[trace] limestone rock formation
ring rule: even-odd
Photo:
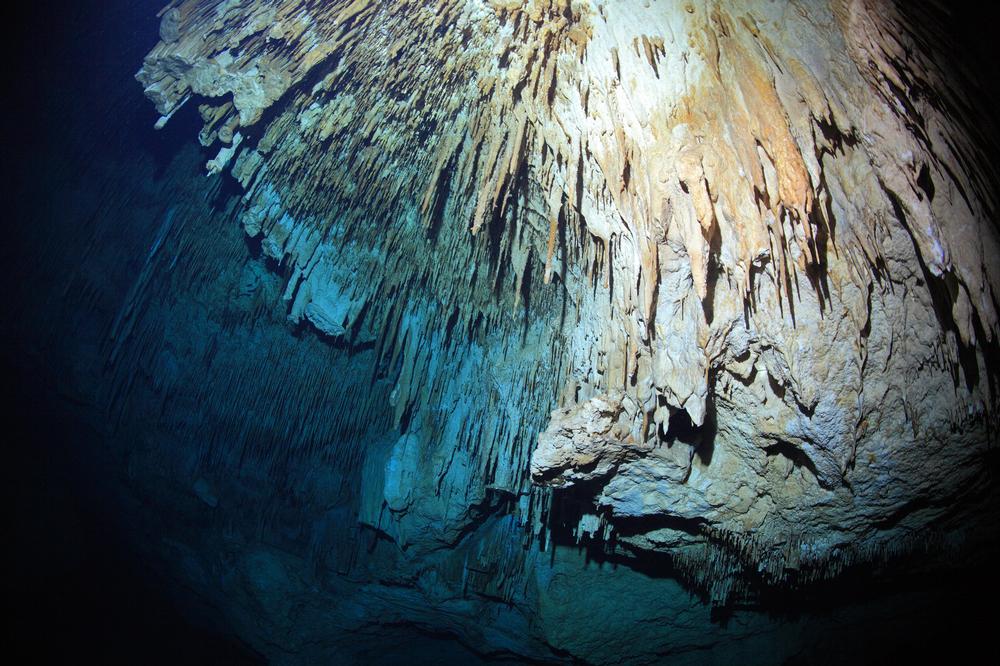
[[[179,0],[163,10],[159,42],[136,75],[166,124],[184,104],[196,104],[204,124],[198,138],[213,154],[206,171],[239,183],[241,227],[281,276],[280,297],[292,325],[311,327],[333,346],[373,355],[373,375],[390,387],[384,392],[355,389],[357,416],[391,420],[391,434],[334,446],[358,468],[354,520],[397,544],[406,557],[398,570],[443,608],[440,589],[476,588],[484,595],[521,604],[528,596],[556,615],[540,562],[565,530],[624,556],[663,555],[719,605],[746,592],[748,570],[769,586],[797,585],[912,549],[955,527],[956,498],[976,488],[997,427],[1000,244],[989,120],[967,98],[927,20],[898,5],[870,0],[729,3],[655,0],[439,0],[435,2]],[[541,623],[550,644],[596,662],[612,658],[597,648],[560,640],[556,620]],[[227,500],[204,483],[194,492],[220,506]],[[290,465],[288,451],[258,453]],[[489,640],[505,643],[514,619]]]

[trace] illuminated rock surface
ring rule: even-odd
[[[991,126],[953,71],[928,14],[871,1],[729,3],[441,0],[434,2],[187,0],[160,12],[159,39],[136,76],[179,152],[169,166],[113,164],[143,185],[95,200],[95,221],[77,251],[98,258],[75,269],[59,293],[98,311],[104,328],[80,335],[65,385],[119,444],[131,519],[156,537],[139,547],[216,610],[221,624],[274,663],[389,660],[408,651],[403,626],[460,640],[438,659],[470,660],[473,654],[600,663],[738,659],[770,664],[801,652],[826,626],[769,618],[767,598],[799,594],[861,571],[887,571],[913,552],[944,560],[992,527],[990,463],[996,433],[1000,268]],[[100,273],[119,245],[132,248],[118,275]],[[851,622],[880,621],[874,603]],[[132,233],[106,221],[143,219]]]

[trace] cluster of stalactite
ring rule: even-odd
[[[166,122],[185,104],[196,104],[205,124],[198,139],[216,153],[205,168],[240,183],[242,228],[284,278],[280,300],[291,322],[312,327],[331,344],[373,354],[372,371],[392,388],[385,403],[318,370],[311,381],[358,395],[356,413],[336,419],[281,388],[260,398],[297,405],[284,442],[264,442],[247,429],[259,456],[284,460],[289,447],[337,442],[345,418],[397,427],[402,437],[377,456],[362,436],[332,453],[367,469],[359,518],[399,540],[437,548],[497,511],[495,492],[522,499],[504,509],[529,542],[542,532],[551,490],[531,484],[529,463],[539,432],[536,482],[551,480],[542,455],[565,439],[580,443],[578,456],[559,463],[587,473],[613,450],[634,448],[600,468],[628,487],[608,486],[597,500],[613,531],[616,518],[661,513],[699,519],[741,544],[736,557],[707,533],[678,536],[683,548],[707,548],[688,569],[703,582],[729,580],[721,571],[764,570],[775,584],[787,581],[787,544],[807,507],[832,494],[827,522],[845,522],[862,560],[888,548],[886,539],[865,540],[868,528],[917,494],[961,483],[962,475],[921,483],[919,465],[900,471],[898,502],[861,512],[881,459],[911,454],[890,441],[905,420],[915,440],[942,441],[959,424],[984,444],[997,401],[988,360],[996,355],[998,267],[994,195],[974,114],[939,67],[934,47],[889,4],[856,0],[776,6],[708,3],[441,0],[432,2],[186,0],[169,4],[162,13],[161,40],[137,76]],[[455,523],[431,546],[404,526],[412,502],[400,485],[434,489],[444,521]],[[498,538],[467,583],[491,579],[489,594],[506,599],[524,559]],[[586,404],[612,404],[614,427],[595,439]],[[910,404],[907,387],[928,378],[953,391],[940,403],[926,393]],[[830,528],[810,523],[818,560],[832,557]],[[114,328],[115,339],[158,334],[133,328],[129,304]],[[188,261],[196,247],[168,255],[154,245],[147,261]],[[917,342],[895,339],[907,316],[913,316]],[[837,574],[840,559],[810,568],[812,578]],[[646,499],[676,487],[681,507]],[[721,463],[698,462],[713,437]],[[674,426],[681,411],[690,422],[690,442]],[[298,368],[305,358],[259,359]],[[656,540],[640,536],[631,545],[656,550]],[[713,495],[742,491],[731,506]],[[140,271],[136,300],[147,290]],[[721,491],[696,486],[709,478]]]

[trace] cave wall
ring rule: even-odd
[[[885,3],[445,2],[187,2],[170,3],[159,16],[159,41],[132,82],[50,141],[66,156],[61,169],[38,168],[57,195],[36,211],[25,318],[7,326],[60,374],[54,382],[103,436],[121,513],[143,560],[206,604],[213,621],[274,662],[509,659],[698,662],[705,653],[769,664],[808,649],[834,623],[862,626],[914,602],[912,590],[825,616],[773,617],[767,599],[871,571],[888,572],[916,552],[946,560],[991,529],[989,460],[995,429],[997,235],[992,171],[986,167],[989,128],[919,18]],[[114,120],[140,116],[143,91],[160,115],[124,134]],[[62,216],[65,232],[46,240],[45,224]]]
[[[778,582],[789,569],[820,576],[844,562],[872,556],[946,513],[958,489],[974,483],[992,424],[997,280],[995,203],[976,114],[947,79],[939,45],[887,3],[846,2],[743,6],[653,3],[459,2],[431,5],[287,4],[174,3],[164,12],[160,41],[137,76],[165,121],[185,103],[200,104],[203,144],[220,148],[208,172],[227,167],[244,188],[243,229],[292,274],[283,297],[290,316],[350,345],[368,344],[399,368],[389,406],[402,433],[389,454],[370,454],[361,519],[409,546],[409,519],[457,533],[489,491],[523,497],[521,522],[532,523],[550,498],[523,478],[529,451],[533,481],[545,487],[593,483],[595,509],[578,528],[608,538],[618,521],[665,526],[619,535],[630,547],[688,553],[697,578],[710,540],[736,542]],[[712,575],[720,601],[729,589]],[[549,409],[558,407],[535,442]]]

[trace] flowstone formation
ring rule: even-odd
[[[751,2],[440,0],[436,2],[192,0],[170,3],[161,14],[160,40],[136,75],[166,124],[185,104],[198,106],[209,175],[239,183],[241,224],[268,271],[290,323],[355,356],[377,391],[320,367],[315,383],[351,391],[349,417],[323,412],[332,398],[316,400],[306,423],[284,423],[288,439],[230,455],[284,475],[317,446],[337,460],[342,509],[330,529],[357,530],[396,545],[395,556],[339,562],[342,574],[367,567],[382,580],[406,581],[420,600],[386,586],[380,593],[423,623],[468,637],[469,593],[505,609],[477,639],[513,652],[542,656],[524,635],[596,662],[622,654],[561,632],[566,572],[548,562],[554,547],[577,539],[622,562],[662,555],[691,587],[722,606],[764,587],[794,587],[953,537],[963,523],[959,501],[983,490],[983,459],[996,437],[1000,254],[989,126],[944,58],[950,46],[928,29],[935,17],[874,0]],[[324,418],[379,423],[380,437],[322,425]],[[213,450],[213,475],[224,476],[226,454]],[[295,489],[302,494],[334,492],[322,484]],[[198,495],[219,503],[207,480]]]

